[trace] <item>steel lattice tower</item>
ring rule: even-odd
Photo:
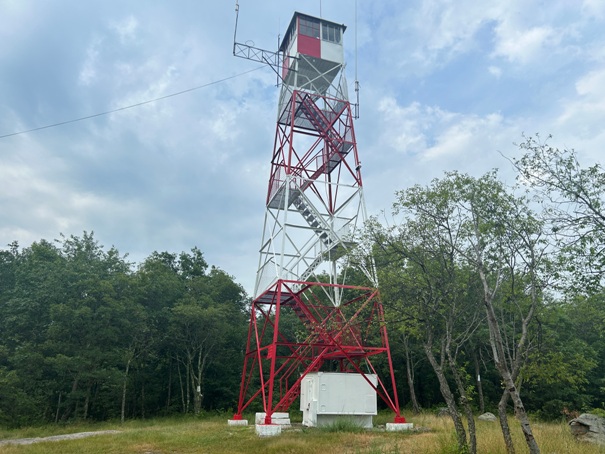
[[[285,411],[300,394],[300,383],[306,374],[328,369],[360,374],[377,374],[371,359],[378,355],[386,357],[391,379],[385,383],[379,378],[374,388],[379,396],[395,413],[395,422],[406,422],[400,413],[384,315],[378,292],[373,262],[364,266],[356,264],[371,284],[371,288],[347,285],[347,273],[355,236],[366,219],[360,163],[354,129],[354,111],[348,97],[342,39],[346,26],[297,12],[292,19],[276,53],[234,42],[234,55],[270,64],[278,74],[281,86],[267,195],[265,216],[238,407],[234,419],[241,419],[243,410],[260,396],[268,425],[274,411]],[[291,326],[284,326],[284,320],[298,324],[293,333]]]

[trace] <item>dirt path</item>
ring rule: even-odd
[[[0,440],[0,446],[13,444],[16,445],[25,445],[42,442],[51,441],[69,440],[74,439],[79,439],[88,437],[92,436],[108,434],[116,434],[121,433],[121,431],[115,430],[101,430],[103,431],[83,432],[75,433],[71,434],[59,435],[45,437],[27,438],[16,439]]]

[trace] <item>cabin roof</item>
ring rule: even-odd
[[[284,51],[284,49],[289,40],[290,35],[293,33],[296,28],[296,19],[299,17],[312,19],[320,21],[320,23],[328,23],[336,26],[341,27],[343,34],[346,29],[346,25],[330,21],[325,19],[310,15],[302,13],[296,11],[293,15],[284,37],[281,42],[279,47],[279,51]]]

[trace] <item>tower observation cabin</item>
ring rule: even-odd
[[[347,26],[301,13],[295,12],[279,48],[283,56],[282,77],[284,83],[294,88],[309,90],[324,95],[338,74],[344,62],[344,56],[342,38]]]

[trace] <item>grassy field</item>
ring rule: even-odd
[[[323,429],[310,429],[295,425],[277,437],[263,438],[256,436],[253,425],[246,427],[228,427],[226,416],[199,419],[189,418],[174,418],[140,421],[131,421],[126,423],[80,424],[65,426],[48,426],[15,430],[0,430],[0,440],[49,436],[70,433],[104,430],[119,430],[120,434],[102,435],[77,440],[51,441],[27,445],[0,445],[0,454],[17,453],[129,453],[152,454],[183,453],[357,453],[456,453],[456,448],[451,420],[426,413],[410,419],[418,430],[407,433],[385,432],[379,426],[391,420],[391,415],[379,415],[375,420],[376,429],[368,431],[352,430],[336,432]],[[543,453],[554,454],[580,453],[584,454],[605,453],[605,449],[575,441],[565,423],[534,423],[533,428]],[[479,452],[493,454],[505,453],[498,423],[477,421]],[[510,419],[519,453],[526,452],[523,440],[515,420]]]

